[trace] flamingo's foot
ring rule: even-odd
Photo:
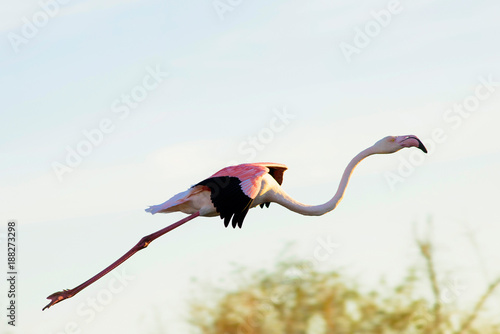
[[[42,310],[42,311],[46,309],[47,309],[63,300],[64,300],[73,296],[73,290],[68,289],[64,289],[63,291],[56,292],[48,296],[49,297],[46,298],[51,300],[51,302],[45,306]]]

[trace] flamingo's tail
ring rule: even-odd
[[[161,213],[174,212],[180,210],[176,207],[186,202],[192,194],[194,188],[191,188],[174,196],[165,202],[161,204],[151,206],[144,211],[149,212],[152,214]]]
[[[146,209],[144,210],[147,212],[152,213],[150,214],[155,214],[162,210],[162,204],[158,204],[160,205],[156,205],[150,206]]]

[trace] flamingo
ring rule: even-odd
[[[73,296],[94,282],[108,273],[140,250],[144,249],[155,239],[199,216],[211,217],[218,216],[224,220],[225,228],[231,223],[232,227],[241,227],[249,209],[259,205],[268,207],[272,201],[294,212],[304,215],[318,216],[334,210],[342,199],[354,168],[364,159],[370,155],[394,153],[406,147],[417,147],[425,153],[428,153],[422,142],[414,135],[406,136],[389,136],[385,137],[355,156],[346,167],[335,195],[326,203],[318,205],[308,205],[300,203],[289,196],[281,187],[284,172],[288,166],[276,163],[248,163],[227,167],[191,187],[187,190],[174,196],[162,204],[151,206],[145,210],[153,214],[159,213],[182,212],[189,215],[185,218],[143,238],[132,248],[112,264],[82,284],[72,289],[66,289],[52,294],[47,297],[51,302],[42,309],[44,310],[64,300]]]

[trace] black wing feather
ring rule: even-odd
[[[211,201],[222,219],[224,219],[224,224],[226,228],[232,220],[233,229],[237,225],[241,228],[245,217],[252,204],[253,200],[242,191],[239,178],[226,176],[222,176],[218,177],[211,177],[195,185],[195,186],[202,185],[208,187],[211,192]]]

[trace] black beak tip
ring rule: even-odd
[[[428,153],[427,149],[426,148],[423,143],[419,140],[418,139],[419,144],[418,148],[422,150],[424,153]]]

